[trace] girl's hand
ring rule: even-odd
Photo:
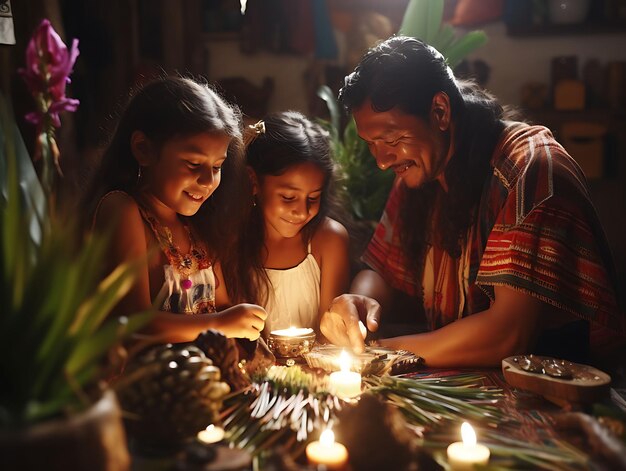
[[[252,304],[239,304],[226,309],[216,314],[215,317],[216,323],[215,328],[223,332],[227,337],[246,338],[253,340],[259,338],[260,334],[264,327],[264,322],[267,316],[265,309],[260,306]]]

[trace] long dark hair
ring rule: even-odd
[[[261,186],[266,175],[277,176],[283,174],[292,166],[304,163],[311,163],[321,170],[324,176],[319,212],[303,229],[303,241],[308,243],[323,220],[327,216],[333,217],[340,210],[335,193],[335,164],[331,156],[329,135],[327,131],[298,112],[287,111],[269,115],[264,120],[264,132],[248,131],[255,134],[247,148],[246,157],[247,164],[255,173]],[[262,209],[257,206],[251,211],[244,250],[248,253],[248,259],[252,261],[253,268],[257,282],[257,294],[256,299],[262,302],[269,281],[263,269],[263,259],[265,239],[265,225]]]
[[[102,196],[111,191],[120,190],[133,195],[137,195],[139,165],[132,152],[130,143],[133,131],[141,131],[160,149],[169,139],[201,133],[221,134],[231,138],[226,160],[223,165],[221,183],[209,199],[194,216],[185,219],[191,224],[198,237],[208,246],[213,258],[221,262],[228,292],[232,301],[239,300],[246,284],[231,267],[238,266],[238,238],[244,226],[245,212],[249,198],[244,192],[248,189],[243,150],[241,113],[238,108],[228,103],[206,84],[189,78],[177,77],[164,77],[153,81],[133,91],[104,152],[100,165],[94,173],[84,199],[85,212],[91,218]]]
[[[485,182],[492,172],[490,160],[504,127],[504,120],[510,116],[494,98],[471,82],[457,80],[441,54],[430,46],[414,38],[399,36],[390,38],[368,51],[352,73],[346,77],[344,87],[340,90],[339,100],[348,111],[357,108],[369,99],[374,110],[378,112],[388,111],[394,107],[428,122],[433,98],[436,93],[443,92],[450,98],[451,120],[455,123],[454,135],[455,151],[444,172],[449,191],[443,192],[437,182],[429,182],[417,189],[401,188],[403,201],[400,211],[402,247],[417,280],[421,280],[425,254],[429,245],[441,246],[452,256],[458,258],[469,227],[473,224]],[[431,231],[432,210],[437,200],[441,203],[435,232]]]

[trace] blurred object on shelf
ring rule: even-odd
[[[563,145],[568,152],[578,163],[588,179],[599,178],[604,177],[605,149],[605,141],[607,133],[607,127],[600,124],[588,122],[567,122],[562,124],[560,133]]]
[[[471,26],[483,24],[497,20],[502,16],[503,10],[503,0],[458,0],[453,18],[449,22],[455,26]]]
[[[607,18],[622,21],[626,20],[626,0],[605,0],[605,14]]]
[[[557,110],[581,110],[585,108],[585,86],[582,81],[574,79],[563,79],[556,83],[554,90],[554,108]]]
[[[548,6],[549,18],[550,22],[554,24],[576,24],[584,22],[588,16],[590,3],[589,0],[549,0]]]
[[[578,60],[577,56],[558,56],[552,58],[551,65],[551,84],[553,88],[560,80],[567,79],[578,79]]]
[[[618,109],[622,110],[626,109],[626,61],[612,61],[608,63],[607,70],[607,100],[610,107],[614,109]]]
[[[528,82],[522,86],[521,93],[521,103],[524,108],[534,110],[545,109],[548,103],[548,87],[545,83],[535,82]]]
[[[588,107],[596,107],[605,105],[605,86],[606,78],[605,69],[598,59],[592,58],[586,61],[582,70],[582,77],[586,87],[587,96],[586,97],[586,102]]]
[[[503,21],[507,26],[514,25],[530,25],[533,21],[533,13],[534,7],[533,2],[526,0],[505,0],[503,12]]]

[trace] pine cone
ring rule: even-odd
[[[221,370],[223,379],[228,383],[232,390],[239,391],[252,383],[240,364],[240,353],[235,339],[224,336],[221,332],[214,330],[207,330],[196,338],[194,344]]]
[[[115,388],[122,408],[128,414],[127,427],[129,435],[146,445],[176,445],[188,438],[195,436],[199,431],[217,420],[224,396],[230,392],[229,386],[220,380],[220,369],[195,346],[188,344],[168,344],[154,347],[132,360]]]

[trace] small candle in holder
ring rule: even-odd
[[[268,339],[268,347],[276,357],[287,358],[297,358],[311,351],[315,343],[316,334],[312,328],[294,327],[293,326],[286,329],[275,330],[270,332]]]
[[[360,395],[361,391],[361,376],[359,373],[350,371],[351,360],[348,354],[343,349],[339,357],[340,371],[331,373],[329,377],[329,387],[332,392],[341,398],[348,399]]]
[[[197,437],[199,441],[205,444],[213,444],[221,442],[224,438],[225,432],[223,428],[211,424],[204,430],[198,431]]]
[[[307,445],[306,450],[306,454],[310,464],[315,465],[323,465],[328,469],[340,470],[346,467],[348,459],[348,453],[346,448],[342,443],[335,442],[333,430],[327,429],[321,433],[319,441],[314,441]]]
[[[469,423],[464,422],[461,427],[462,442],[455,442],[449,445],[447,449],[448,462],[449,462],[451,469],[463,471],[466,470],[473,470],[475,465],[485,465],[489,462],[490,453],[489,449],[485,446],[477,443],[475,432]]]
[[[275,330],[271,332],[271,335],[287,337],[299,337],[309,335],[315,332],[310,328],[300,328],[292,326],[286,329]]]

